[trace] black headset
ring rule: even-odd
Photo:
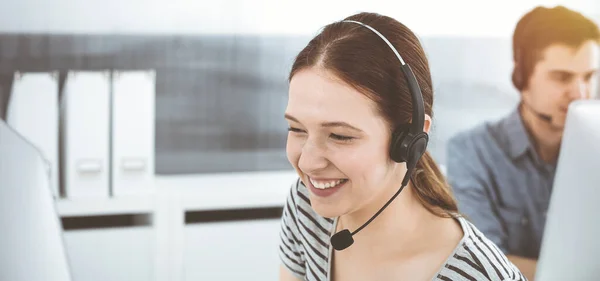
[[[523,55],[521,50],[518,46],[514,51],[516,53],[514,54],[515,60],[515,65],[513,70],[512,79],[515,88],[520,91],[524,89],[527,83],[525,82],[527,82],[524,76],[524,72],[523,68],[525,63],[523,59]]]
[[[352,20],[345,20],[341,21],[355,23],[367,28],[376,34],[385,41],[397,57],[401,64],[401,69],[406,79],[411,96],[412,106],[412,120],[409,125],[394,129],[392,136],[389,154],[391,159],[398,163],[406,162],[407,171],[402,182],[402,185],[392,198],[370,219],[358,229],[351,233],[349,230],[345,229],[335,234],[331,238],[331,243],[335,250],[342,250],[352,245],[354,241],[352,236],[357,233],[370,223],[374,219],[397,197],[408,183],[415,168],[418,162],[426,150],[428,144],[429,138],[428,134],[423,131],[425,118],[424,105],[422,94],[414,74],[409,65],[405,63],[403,59],[391,43],[383,35],[373,28],[363,23]]]

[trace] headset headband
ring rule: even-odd
[[[409,89],[411,96],[413,106],[412,115],[412,120],[410,128],[410,133],[415,135],[423,131],[424,123],[424,105],[420,88],[412,71],[409,65],[405,63],[405,62],[394,46],[390,43],[388,39],[379,32],[370,26],[360,22],[352,20],[344,20],[341,22],[348,22],[358,24],[362,26],[367,28],[376,34],[387,44],[397,57],[401,64],[401,68],[407,81]]]

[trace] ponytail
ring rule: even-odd
[[[442,217],[451,217],[455,214],[458,214],[458,209],[457,204],[450,187],[438,166],[427,150],[417,164],[416,169],[411,179],[415,193],[416,193],[419,200],[425,206],[427,210],[436,215]]]

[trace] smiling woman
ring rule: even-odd
[[[285,114],[289,127],[286,149],[288,159],[300,177],[292,186],[282,217],[280,252],[281,261],[280,280],[524,280],[523,276],[490,241],[457,212],[457,207],[449,187],[429,153],[425,151],[427,134],[431,128],[433,96],[431,77],[427,60],[420,42],[412,31],[392,18],[372,13],[360,13],[326,26],[297,56],[290,73],[289,98]],[[343,247],[334,241],[338,234],[348,233],[346,229],[358,230],[348,236]],[[411,150],[420,139],[414,136],[424,136],[425,141],[420,150]],[[406,157],[396,158],[396,149],[409,152]],[[406,138],[416,141],[406,143]],[[413,104],[422,100],[423,104]]]
[[[375,103],[363,94],[334,76],[329,70],[314,67],[301,69],[291,78],[287,116],[294,116],[294,120],[289,118],[290,130],[286,147],[288,158],[299,174],[301,178],[311,192],[312,207],[318,212],[327,217],[333,217],[349,211],[367,202],[372,201],[381,196],[381,186],[399,186],[397,166],[387,165],[388,157],[386,152],[389,145],[390,133],[389,126],[384,118],[380,117]],[[321,184],[325,185],[332,181],[343,180],[350,178],[343,190],[337,186],[322,197],[323,192],[318,192],[318,188]],[[336,204],[331,204],[332,200],[337,201],[340,197],[345,199]]]

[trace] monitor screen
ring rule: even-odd
[[[597,280],[600,275],[600,264],[598,260],[598,254],[600,250],[600,219],[598,215],[598,198],[600,198],[600,174],[597,169],[600,165],[600,101],[577,101],[570,105],[568,112],[550,203],[536,276],[536,281],[565,280]]]
[[[43,280],[70,281],[71,277],[62,232],[62,226],[54,202],[50,187],[50,174],[46,162],[36,148],[0,119],[0,225],[2,229],[0,233],[0,280],[22,281]]]

